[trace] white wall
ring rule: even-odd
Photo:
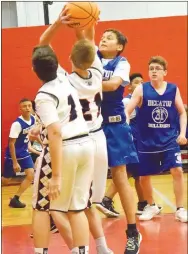
[[[157,17],[174,16],[178,16],[187,15],[187,2],[108,2],[97,2],[101,10],[101,21],[116,20],[131,19],[148,18]],[[31,26],[44,25],[44,17],[43,2],[16,2],[17,10],[17,19],[19,27],[24,26]],[[51,5],[48,5],[49,9],[49,18],[51,24],[54,21],[60,12],[66,2],[55,2]],[[6,10],[2,4],[2,10],[3,18],[2,23],[7,25],[11,24],[9,15],[7,15]],[[16,27],[16,23],[14,21],[15,25]]]
[[[155,17],[176,16],[187,15],[187,3],[185,2],[98,2],[99,8],[100,6],[101,13],[100,17],[101,21],[118,20],[130,19],[149,18]],[[65,3],[66,2],[54,2],[53,5],[49,6],[49,11],[50,23],[52,23],[58,15],[63,7]]]
[[[3,29],[4,28],[16,27],[18,26],[17,17],[16,2],[10,2],[6,1],[8,2],[3,1],[1,4],[1,12],[2,16],[1,18],[2,24],[1,24]]]
[[[23,27],[30,26],[35,26],[44,25],[44,15],[43,6],[43,2],[16,2],[17,7],[18,25],[20,27],[25,26]]]

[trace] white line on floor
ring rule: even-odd
[[[153,190],[166,204],[170,207],[171,207],[174,212],[176,211],[176,206],[163,194],[155,188],[153,188]]]

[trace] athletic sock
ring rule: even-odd
[[[76,247],[71,250],[71,253],[74,254],[89,254],[89,246],[78,246],[80,247]]]
[[[35,254],[48,254],[48,248],[35,248]]]

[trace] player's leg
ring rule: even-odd
[[[135,177],[135,179],[134,177],[135,181],[134,183],[138,199],[137,208],[137,214],[142,214],[145,208],[148,204],[148,203],[144,196],[142,187],[141,182],[141,178],[139,177]]]
[[[81,141],[74,147],[75,151],[74,154],[77,160],[78,164],[75,177],[75,181],[70,205],[68,214],[69,220],[71,226],[73,238],[73,246],[72,253],[77,254],[81,253],[86,254],[84,253],[89,253],[89,226],[87,218],[84,211],[87,207],[88,202],[90,194],[90,190],[91,182],[93,177],[94,163],[94,145],[92,140],[85,139]],[[69,156],[72,157],[72,154]],[[81,233],[80,231],[81,228]]]
[[[150,220],[155,216],[159,214],[162,208],[157,206],[154,200],[153,195],[153,189],[151,179],[151,175],[159,174],[161,171],[161,153],[139,153],[140,169],[139,173],[141,176],[141,183],[144,196],[148,203],[147,207],[144,210],[141,216],[139,216],[139,220]]]
[[[93,204],[97,204],[101,203],[103,197],[105,192],[107,173],[108,168],[107,153],[106,139],[103,131],[102,130],[95,133],[90,134],[94,142],[95,146],[94,168],[93,180],[92,185],[91,199]],[[85,212],[89,223],[90,233],[91,231],[93,237],[95,240],[97,251],[98,254],[105,254],[114,253],[109,250],[107,246],[106,241],[103,230],[101,218],[95,207],[93,207],[91,203],[86,211],[85,209]]]
[[[26,175],[19,188],[17,192],[16,193],[16,194],[19,198],[25,191],[25,190],[29,188],[33,180],[34,176],[34,169],[32,168],[27,168],[26,170],[25,168],[25,173]]]
[[[74,247],[73,246],[72,232],[69,220],[67,213],[59,212],[57,212],[51,211],[51,215],[53,219],[53,223],[55,223],[54,227],[55,226],[56,226],[60,234],[64,240],[70,250]],[[52,224],[50,230],[52,231]]]
[[[19,200],[20,196],[28,189],[33,181],[34,177],[34,165],[31,156],[30,156],[18,161],[20,165],[20,166],[23,172],[24,170],[26,175],[14,197],[12,198],[10,202],[10,206],[16,208],[24,208],[26,205]]]
[[[188,220],[188,215],[186,210],[185,210],[183,205],[184,201],[184,178],[183,174],[182,165],[181,155],[179,147],[176,149],[165,152],[166,161],[166,165],[171,163],[172,167],[170,170],[171,173],[173,178],[173,186],[176,202],[177,212],[176,210],[175,217],[176,219],[182,222],[187,222]],[[171,158],[171,162],[170,160]]]
[[[34,210],[33,213],[32,223],[33,237],[35,250],[35,254],[43,254],[43,253],[47,254],[48,252],[47,253],[50,237],[50,219],[49,212],[47,211],[40,211]],[[45,250],[46,252],[43,251]]]
[[[48,248],[50,236],[50,217],[49,213],[50,203],[48,195],[48,182],[51,178],[50,157],[49,151],[49,147],[44,147],[42,154],[39,158],[38,166],[36,170],[34,181],[34,187],[32,205],[33,203],[33,209],[32,229],[34,241],[35,254],[47,254],[48,252]]]
[[[33,166],[33,162],[30,156],[18,161],[19,162],[21,168],[21,171],[25,171],[26,175],[18,190],[14,196],[10,201],[9,206],[13,207],[14,208],[24,208],[26,205],[19,200],[20,197],[25,190],[30,186],[33,179],[33,172],[34,174]],[[11,177],[14,175],[15,175],[13,168],[12,160],[8,159],[6,160],[5,161],[5,167],[4,177],[7,178]]]
[[[127,220],[127,242],[126,246],[125,253],[134,253],[134,254],[138,253],[141,240],[141,236],[137,229],[136,222],[136,207],[134,201],[134,197],[133,192],[128,180],[126,169],[126,164],[134,163],[138,163],[138,158],[135,147],[133,141],[130,127],[126,124],[109,124],[104,127],[105,134],[107,139],[108,157],[109,165],[112,171],[112,178],[119,194],[122,206],[124,210]]]
[[[7,186],[10,182],[12,178],[15,174],[14,170],[13,169],[13,164],[11,159],[9,159],[5,158],[4,163],[3,173],[2,176],[1,181],[2,179],[2,186]]]
[[[148,203],[147,202],[144,198],[144,196],[141,184],[141,180],[139,176],[138,177],[139,171],[139,163],[130,163],[132,164],[127,164],[126,166],[128,177],[128,178],[133,177],[135,181],[134,183],[137,194],[138,200],[137,206],[137,210],[136,214],[142,214],[144,210]],[[136,148],[137,143],[135,142],[134,143]]]

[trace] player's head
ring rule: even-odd
[[[123,52],[124,48],[128,41],[126,37],[119,31],[115,29],[107,29],[103,34],[99,44],[99,50],[100,52],[104,58],[113,58],[119,55]]]
[[[128,87],[129,92],[132,93],[133,93],[133,92],[137,86],[143,83],[143,77],[141,73],[134,73],[130,75],[130,83]]]
[[[94,61],[96,52],[94,45],[88,40],[84,39],[77,41],[74,45],[72,49],[70,57],[72,64],[73,69],[87,70],[91,66]]]
[[[48,82],[55,79],[57,76],[58,60],[56,55],[50,46],[46,45],[42,46],[38,46],[33,49],[32,58],[32,63],[33,69],[36,74],[40,80],[44,82]]]
[[[26,117],[31,115],[32,109],[32,104],[31,100],[27,99],[28,98],[24,98],[20,100],[19,105],[20,110],[21,114],[21,115]]]
[[[159,56],[154,56],[152,57],[151,57],[148,64],[149,66],[149,74],[150,80],[154,82],[163,81],[165,76],[167,75],[167,62],[163,57]]]

